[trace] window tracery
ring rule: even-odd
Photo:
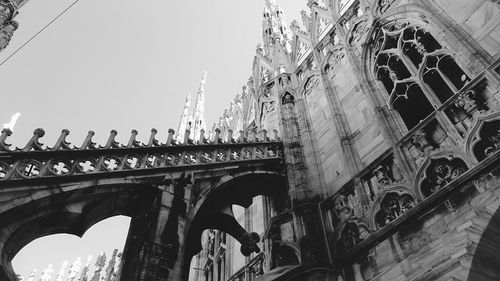
[[[470,79],[454,60],[448,52],[432,35],[429,31],[424,28],[409,22],[394,22],[381,28],[378,32],[374,46],[374,60],[375,64],[374,71],[377,80],[379,80],[389,95],[389,103],[393,109],[397,110],[408,129],[412,128],[434,111],[433,103],[443,103],[451,97],[467,83]]]
[[[468,168],[464,161],[459,158],[439,158],[437,159],[433,159],[425,170],[425,177],[422,181],[421,186],[421,191],[425,198],[447,185],[466,171],[468,170]]]
[[[473,147],[473,151],[474,155],[478,161],[482,161],[500,149],[500,120],[495,120],[484,123],[479,131],[478,135],[478,139]]]
[[[380,210],[376,213],[375,218],[375,222],[377,227],[381,228],[390,223],[404,214],[416,205],[415,200],[411,195],[407,194],[400,194],[391,192],[386,194],[380,204]]]

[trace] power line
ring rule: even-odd
[[[75,1],[60,13],[39,31],[17,49],[10,55],[4,60],[0,63],[0,67],[1,66],[5,63],[22,49],[34,39],[41,33],[45,30],[53,23],[80,1],[81,0],[75,0]]]

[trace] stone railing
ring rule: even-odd
[[[260,253],[242,268],[240,269],[227,280],[229,281],[251,281],[264,274],[264,253]]]
[[[283,154],[283,146],[281,142],[272,141],[264,134],[265,138],[256,138],[233,140],[222,142],[216,135],[213,142],[202,138],[202,142],[195,144],[188,138],[189,134],[187,130],[185,141],[180,143],[174,141],[174,130],[169,130],[167,143],[160,143],[155,137],[157,131],[153,128],[148,143],[142,143],[136,140],[137,131],[133,130],[128,143],[124,145],[118,143],[115,139],[117,132],[113,130],[104,146],[98,145],[91,140],[95,133],[90,131],[80,147],[72,146],[65,140],[70,131],[64,129],[53,147],[44,147],[40,140],[45,134],[44,129],[36,129],[32,137],[25,147],[13,149],[6,141],[12,133],[9,129],[3,129],[0,136],[0,185],[8,186],[17,183],[21,184],[27,181],[39,182],[43,179],[65,178],[97,175],[101,176],[107,174],[113,176],[134,174],[131,171],[145,171],[152,170],[179,171],[195,169],[201,167],[207,168],[238,163],[276,160],[281,161]]]

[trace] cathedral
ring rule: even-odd
[[[24,149],[13,151],[6,142],[12,131],[4,129],[0,137],[0,280],[16,280],[10,262],[19,249],[37,237],[57,232],[82,233],[91,223],[118,214],[131,216],[132,221],[120,264],[120,280],[205,281],[397,281],[452,280],[475,281],[500,280],[500,2],[491,0],[308,0],[300,22],[287,20],[277,0],[265,0],[262,16],[262,42],[257,44],[249,79],[215,124],[207,126],[204,118],[207,72],[203,72],[198,92],[187,96],[177,132],[170,130],[166,144],[157,140],[153,129],[149,143],[137,143],[134,131],[128,144],[118,145],[112,132],[106,145],[98,147],[91,140],[91,131],[81,147],[69,148],[64,130],[54,148],[42,148],[38,141],[44,131],[38,128]],[[4,49],[18,26],[14,18],[22,0],[0,0],[0,50]]]

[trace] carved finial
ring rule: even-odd
[[[243,130],[239,130],[239,134],[238,143],[242,143],[246,142],[244,132]]]
[[[10,148],[11,144],[7,144],[6,141],[7,138],[12,135],[12,130],[5,128],[6,129],[2,129],[0,137],[0,151],[10,151]]]
[[[228,132],[227,142],[230,143],[235,143],[235,140],[233,138],[233,130],[230,129],[226,132]]]
[[[171,129],[169,129],[168,132],[168,136],[166,145],[169,146],[171,146],[173,144],[174,140],[175,130]]]
[[[42,148],[43,144],[39,142],[39,139],[45,135],[45,131],[43,129],[39,128],[38,128],[34,130],[32,138],[30,140],[25,147],[21,149],[17,148],[17,150],[25,151],[38,150],[42,150]]]
[[[139,147],[141,146],[139,141],[136,140],[136,135],[137,137],[138,131],[134,129],[131,132],[131,137],[130,135],[129,141],[126,147],[128,148],[135,147]]]
[[[189,138],[190,134],[190,130],[188,129],[187,129],[185,131],[183,143],[184,145],[188,145],[190,142]]]
[[[220,143],[221,141],[220,136],[221,130],[218,128],[216,128],[215,131],[214,143]]]
[[[263,129],[261,132],[261,141],[264,142],[268,142],[269,140],[268,136],[266,135],[268,134],[267,130]]]
[[[95,132],[91,130],[92,131],[89,131],[81,147],[79,148],[75,147],[75,148],[80,150],[89,149],[95,149],[96,147],[94,146],[97,144],[92,141],[92,138],[95,134]]]
[[[54,146],[54,147],[48,149],[55,151],[55,150],[66,149],[71,149],[70,147],[70,143],[66,141],[67,134],[68,136],[70,132],[68,129],[63,129],[61,132],[61,134],[56,143]]]
[[[107,141],[105,145],[104,146],[100,146],[98,147],[108,149],[111,148],[116,148],[120,145],[119,144],[115,139],[116,135],[117,135],[117,131],[115,130],[111,130],[110,132],[110,136],[109,136]]]
[[[158,131],[154,128],[152,129],[151,130],[151,134],[148,142],[146,146],[148,147],[157,146],[159,145],[158,139],[157,141],[155,137]]]
[[[276,129],[273,130],[274,141],[279,141],[281,140],[278,135],[278,130]]]
[[[202,129],[200,131],[200,137],[198,141],[199,145],[200,144],[206,143],[205,132],[205,131],[206,130]]]

